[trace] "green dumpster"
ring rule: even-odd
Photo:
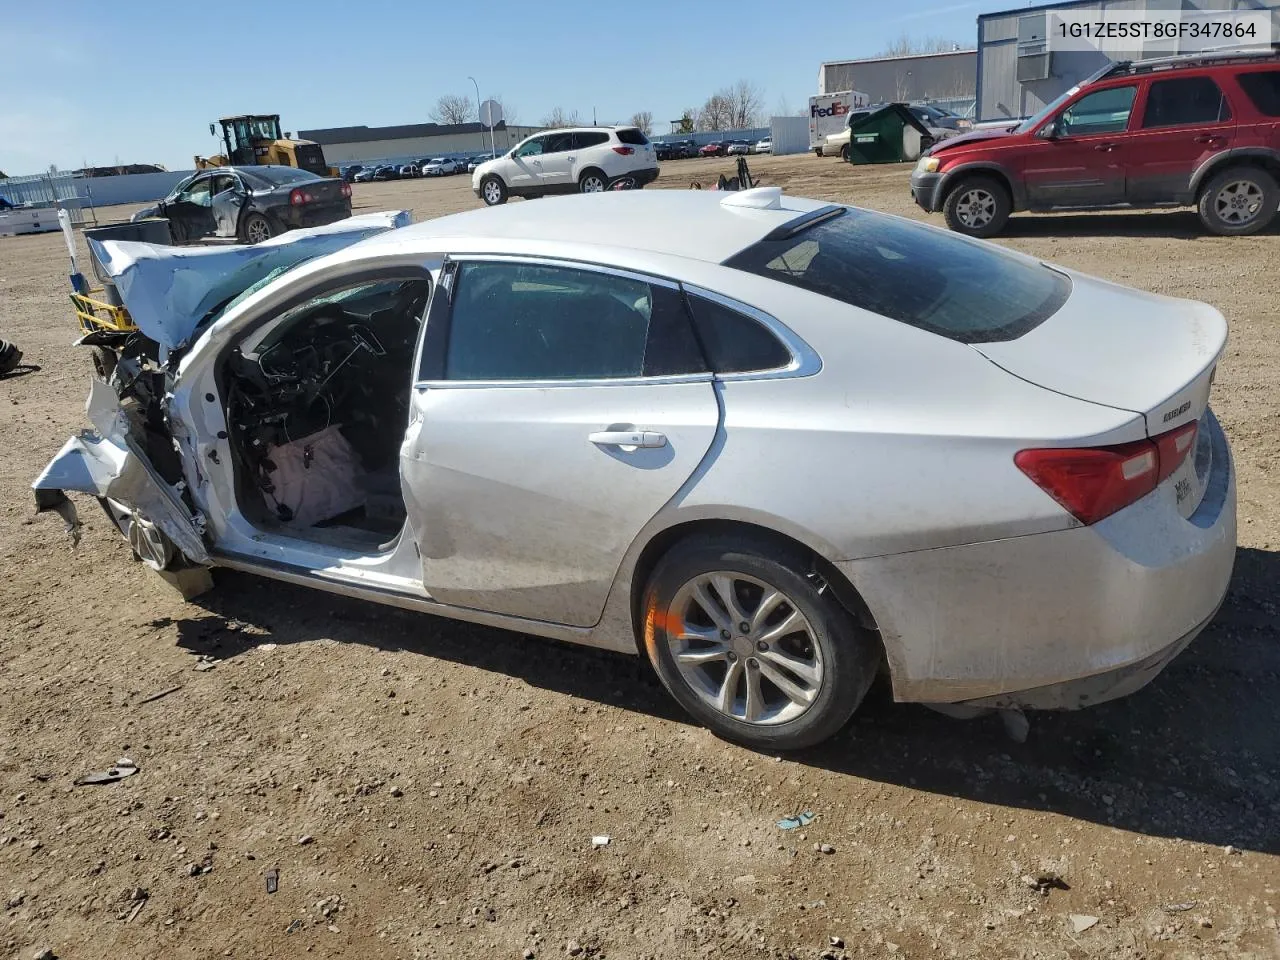
[[[852,117],[849,125],[850,135],[848,162],[855,164],[895,163],[915,160],[934,142],[927,128],[923,126],[903,103],[889,103],[869,113]]]

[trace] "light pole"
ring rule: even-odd
[[[477,103],[477,122],[482,123],[480,115],[481,105],[478,83],[473,76],[467,78],[472,81],[475,87]],[[481,137],[481,146],[483,146],[483,126],[482,124]],[[495,152],[491,148],[491,153]]]

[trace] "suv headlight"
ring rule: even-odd
[[[940,163],[939,158],[932,156],[922,156],[919,160],[917,166],[917,170],[921,172],[936,172]]]

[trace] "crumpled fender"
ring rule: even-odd
[[[160,528],[189,560],[196,563],[210,563],[209,555],[194,519],[182,500],[179,490],[169,485],[155,470],[127,433],[127,422],[112,390],[102,381],[93,379],[86,410],[98,431],[85,431],[67,441],[32,484],[38,512],[53,510],[62,517],[73,543],[78,543],[81,524],[74,506],[66,496],[66,492],[78,492],[116,500],[128,506]]]

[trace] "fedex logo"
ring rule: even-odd
[[[820,107],[816,104],[811,105],[811,118],[825,117],[830,116],[841,116],[849,113],[849,106],[839,101],[835,101],[829,107],[825,108]]]

